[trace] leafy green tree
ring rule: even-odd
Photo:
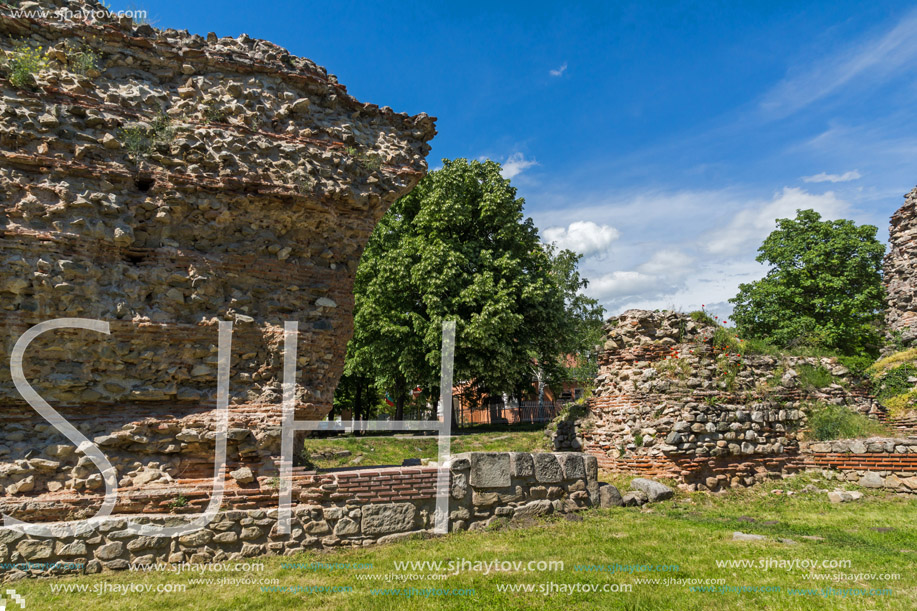
[[[777,229],[770,234],[759,249],[757,261],[771,265],[767,275],[762,280],[740,285],[738,295],[729,301],[735,305],[732,319],[743,336],[769,341],[778,346],[806,344],[837,351],[842,354],[876,354],[880,346],[880,325],[884,303],[881,267],[885,246],[876,239],[877,227],[869,225],[858,226],[850,220],[823,221],[815,210],[797,210],[796,219],[778,219]]]
[[[531,380],[533,362],[557,368],[565,352],[577,350],[584,342],[580,337],[589,317],[601,325],[602,308],[577,292],[586,285],[576,270],[579,257],[568,251],[555,252],[542,244],[532,220],[523,216],[524,201],[516,196],[516,190],[500,174],[500,164],[457,159],[425,177],[412,192],[398,200],[380,221],[365,250],[355,278],[355,332],[348,349],[347,370],[372,372],[378,390],[390,393],[396,404],[395,418],[401,420],[410,389],[418,384],[432,403],[438,396],[442,321],[456,320],[455,381],[472,380],[492,393],[513,392],[522,380]]]

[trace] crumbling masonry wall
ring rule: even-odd
[[[884,279],[887,291],[886,323],[893,340],[907,346],[911,345],[917,336],[917,257],[917,187],[905,195],[905,204],[892,215],[889,231],[889,249],[884,261]]]
[[[299,321],[297,419],[320,418],[328,412],[352,328],[353,276],[366,241],[383,212],[423,177],[435,120],[358,102],[324,69],[266,41],[156,29],[124,19],[81,21],[16,17],[5,11],[0,18],[0,47],[10,61],[22,45],[41,46],[49,64],[29,84],[14,86],[8,69],[0,80],[0,249],[0,400],[3,412],[0,446],[0,512],[21,519],[72,519],[95,513],[103,483],[96,467],[20,398],[7,367],[15,339],[38,322],[64,317],[99,319],[110,323],[111,336],[87,331],[56,331],[38,337],[25,356],[25,377],[56,410],[102,448],[117,470],[122,494],[116,512],[168,512],[177,497],[196,500],[195,489],[209,489],[213,466],[218,321],[233,321],[228,468],[244,475],[229,481],[230,489],[253,495],[274,477],[279,450],[283,322]],[[43,7],[102,8],[96,3],[43,2]]]
[[[879,416],[882,410],[845,367],[830,358],[742,356],[737,345],[714,347],[715,327],[678,313],[629,310],[606,324],[607,335],[588,418],[579,422],[575,437],[565,432],[566,447],[584,450],[598,457],[599,465],[606,470],[675,478],[691,489],[711,489],[752,484],[781,471],[800,468],[795,458],[799,451],[798,431],[806,424],[805,406],[815,402],[846,405],[867,415]],[[804,368],[822,369],[832,377],[831,383],[820,388],[806,387],[799,375]]]

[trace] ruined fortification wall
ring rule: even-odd
[[[147,494],[212,477],[218,321],[233,321],[229,470],[250,467],[254,481],[229,481],[231,489],[262,487],[273,474],[279,447],[283,322],[299,321],[297,418],[319,418],[328,412],[352,327],[352,279],[363,248],[380,215],[423,177],[435,120],[358,102],[322,68],[275,45],[248,37],[222,38],[133,24],[129,19],[82,21],[16,17],[0,15],[0,47],[10,62],[22,45],[41,46],[47,64],[29,83],[13,84],[9,68],[0,80],[0,198],[0,403],[5,417],[0,436],[0,511],[21,519],[40,512],[45,520],[73,517],[96,502],[103,480],[94,465],[27,405],[14,388],[7,365],[14,342],[29,327],[52,318],[77,317],[108,321],[111,335],[85,331],[53,331],[34,340],[25,357],[25,376],[48,402],[105,452],[116,468],[122,489]],[[43,2],[43,7],[102,8],[94,3]],[[125,494],[121,512],[137,508]]]
[[[905,195],[905,204],[892,215],[889,231],[889,249],[884,261],[884,279],[887,291],[886,323],[895,340],[907,346],[912,344],[917,334],[917,269],[917,187]]]
[[[718,348],[713,344],[716,327],[677,313],[630,310],[609,322],[589,418],[579,423],[575,444],[597,456],[601,467],[611,471],[634,472],[677,479],[696,489],[717,489],[728,486],[749,485],[766,477],[768,472],[784,470],[799,450],[799,431],[806,423],[806,406],[815,402],[846,405],[865,414],[876,415],[882,411],[847,369],[833,359],[802,357],[743,356],[737,340]],[[818,388],[805,385],[804,368],[830,375],[831,383]]]

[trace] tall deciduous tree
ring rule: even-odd
[[[401,419],[409,390],[419,384],[432,400],[438,392],[442,321],[456,320],[455,380],[473,380],[491,393],[512,392],[522,380],[531,379],[531,363],[558,364],[565,352],[574,351],[587,342],[582,337],[587,327],[601,325],[602,308],[578,292],[587,284],[575,271],[580,257],[568,251],[557,252],[542,244],[532,220],[523,216],[523,200],[516,197],[516,190],[500,174],[500,164],[457,159],[425,177],[411,193],[397,201],[378,225],[365,250],[355,279],[355,333],[348,350],[348,371],[372,371],[378,388],[390,392],[396,403],[396,419]]]
[[[798,210],[796,219],[778,219],[777,229],[770,234],[759,249],[757,261],[771,265],[767,275],[759,281],[740,285],[738,295],[729,301],[735,305],[732,319],[744,336],[767,340],[782,346],[799,343],[816,345],[846,354],[875,354],[880,346],[879,326],[884,300],[881,267],[885,247],[876,239],[877,227],[869,225],[858,225],[848,220],[823,221],[815,210]]]

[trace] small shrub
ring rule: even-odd
[[[300,195],[305,195],[311,193],[315,183],[314,179],[301,169],[298,169],[292,173],[293,184]]]
[[[877,376],[899,365],[912,362],[917,361],[917,348],[910,349],[898,352],[877,361],[869,367],[868,372],[870,375]]]
[[[148,135],[153,144],[170,143],[174,137],[175,130],[172,126],[170,117],[162,111],[153,121],[149,130]]]
[[[169,508],[174,509],[184,507],[188,505],[188,499],[181,494],[179,494],[169,502]]]
[[[798,367],[799,382],[802,387],[807,388],[821,389],[829,386],[835,383],[835,378],[825,366],[821,365],[816,367],[808,364],[804,364]]]
[[[845,406],[819,404],[811,407],[808,422],[812,438],[820,441],[874,436],[887,434],[885,427],[880,423],[854,411]]]
[[[725,389],[730,392],[735,390],[736,380],[738,374],[742,369],[744,365],[741,360],[737,361],[733,361],[724,354],[717,357],[716,362],[717,380],[725,382]]]
[[[32,87],[35,83],[34,76],[48,67],[48,61],[41,47],[34,48],[24,44],[16,47],[12,52],[7,64],[9,72],[9,80],[12,85],[19,88]]]
[[[909,380],[917,376],[917,366],[909,363],[905,363],[889,370],[880,376],[875,380],[874,387],[875,396],[880,402],[884,402],[889,399],[906,393],[912,389],[915,384]]]
[[[783,377],[786,372],[785,366],[781,363],[774,371],[773,375],[767,382],[768,385],[772,387],[780,385]]]
[[[702,310],[697,310],[689,313],[689,317],[696,322],[712,326],[717,326],[716,322],[706,311]]]
[[[644,439],[642,435],[642,434],[637,433],[634,437],[634,444],[638,447],[642,447],[644,442]]]
[[[860,378],[867,378],[869,369],[872,365],[873,362],[871,358],[866,356],[836,356],[838,362],[849,370],[853,376]]]
[[[691,367],[686,359],[673,357],[662,360],[655,364],[657,371],[669,379],[674,379],[683,380],[687,379],[691,372]]]
[[[382,164],[382,159],[380,155],[373,153],[368,153],[353,147],[348,147],[346,150],[347,154],[356,160],[361,166],[370,171],[376,171],[380,169]]]
[[[171,124],[171,118],[162,112],[157,118],[153,120],[149,128],[139,124],[128,126],[119,130],[119,139],[133,161],[137,162],[148,157],[155,145],[162,144],[167,144],[173,140],[175,131]]]
[[[913,390],[908,392],[886,399],[881,404],[886,408],[888,415],[892,420],[912,415],[917,406],[917,390]]]
[[[205,103],[203,113],[205,120],[211,123],[224,123],[228,117],[228,111],[216,100],[210,100]]]
[[[90,47],[85,45],[79,49],[68,54],[68,65],[71,71],[78,74],[85,75],[89,72],[94,70],[98,70],[100,59],[99,55]]]
[[[152,148],[152,143],[149,137],[147,129],[138,125],[122,128],[119,132],[119,139],[131,159],[136,162],[146,158],[149,154]]]

